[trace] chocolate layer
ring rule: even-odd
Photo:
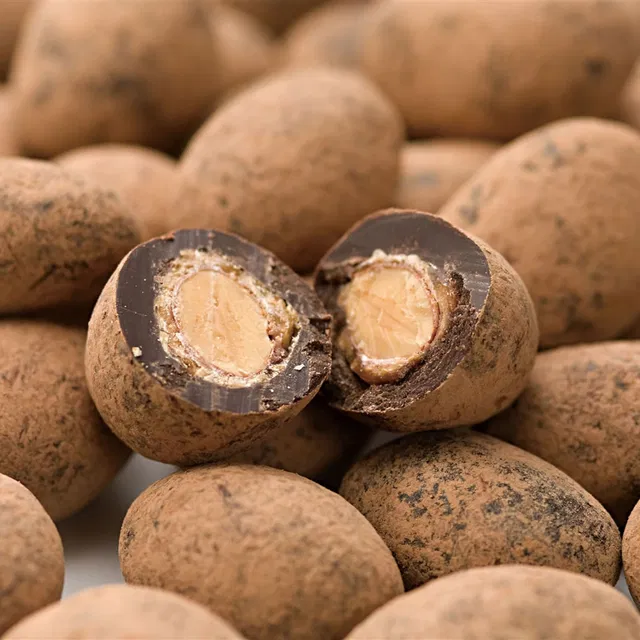
[[[117,311],[123,335],[129,347],[140,349],[141,354],[137,359],[158,382],[175,394],[207,411],[213,410],[239,414],[273,411],[298,400],[316,389],[327,375],[330,365],[330,318],[311,288],[298,276],[271,253],[234,235],[205,230],[183,230],[142,244],[130,253],[121,269],[117,285]],[[283,298],[299,315],[299,327],[283,371],[267,380],[245,388],[231,388],[190,375],[182,364],[167,354],[160,343],[154,305],[158,290],[156,277],[172,259],[178,258],[184,249],[215,252],[226,257],[247,271],[275,294]]]
[[[354,374],[342,353],[334,347],[332,373],[323,390],[332,405],[348,411],[374,414],[402,408],[438,387],[457,366],[469,351],[480,313],[486,302],[491,282],[491,275],[485,254],[470,238],[440,218],[428,214],[411,211],[389,210],[369,217],[344,236],[321,261],[316,272],[315,285],[316,291],[334,319],[334,336],[338,336],[345,322],[344,314],[337,303],[340,288],[349,281],[356,267],[379,249],[390,255],[415,255],[431,266],[431,276],[435,286],[448,292],[452,307],[446,330],[427,350],[423,360],[400,381],[369,386]]]

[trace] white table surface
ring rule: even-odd
[[[174,471],[173,467],[148,460],[138,456],[133,456],[115,480],[99,498],[77,515],[60,523],[59,527],[65,551],[66,569],[65,585],[63,597],[68,596],[90,587],[105,584],[123,582],[118,559],[118,541],[120,527],[129,506],[142,491],[151,484]]]

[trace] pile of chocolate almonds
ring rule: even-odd
[[[640,482],[640,3],[624,0],[0,0],[0,640],[611,640],[640,640]],[[78,519],[110,502],[125,466],[145,459],[170,465],[158,482],[136,489],[121,511],[105,510],[119,536],[79,533]],[[96,546],[107,562],[118,563],[125,583],[104,578],[88,553],[79,567],[69,554]],[[68,576],[80,571],[89,589],[64,588],[66,552]],[[623,564],[630,598],[617,585]]]

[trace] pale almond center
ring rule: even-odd
[[[155,277],[156,296],[154,306],[160,344],[168,355],[179,362],[194,376],[232,388],[246,387],[267,381],[286,369],[291,346],[299,329],[299,318],[293,307],[248,271],[225,256],[212,251],[185,249]]]
[[[339,339],[338,346],[343,350],[353,369],[363,380],[372,384],[397,380],[405,374],[410,366],[421,358],[436,333],[438,321],[438,308],[422,274],[400,264],[388,264],[374,263],[355,273],[350,283],[344,286],[337,301],[345,313],[346,326]]]
[[[268,320],[262,307],[251,292],[228,276],[218,271],[200,270],[183,282],[178,291],[174,309],[178,326],[186,341],[200,356],[205,363],[233,376],[252,376],[264,370],[270,361],[274,345],[269,335]]]

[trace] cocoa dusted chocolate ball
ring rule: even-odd
[[[251,443],[306,407],[330,372],[330,319],[313,290],[301,278],[269,252],[236,236],[207,230],[185,230],[141,244],[123,260],[102,293],[90,320],[86,357],[86,371],[90,391],[101,415],[117,436],[137,452],[160,461],[182,465],[202,463],[249,447]]]
[[[500,254],[437,217],[414,211],[393,210],[374,214],[352,228],[320,261],[315,276],[315,289],[334,319],[332,372],[324,391],[331,405],[355,417],[394,431],[423,431],[479,423],[507,407],[525,387],[538,348],[538,329],[533,305],[523,282]]]

